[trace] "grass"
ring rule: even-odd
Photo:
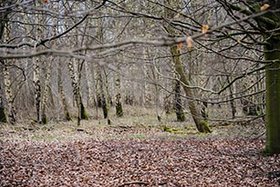
[[[118,140],[141,139],[139,140],[148,139],[165,139],[197,138],[234,137],[238,137],[243,136],[247,137],[256,136],[264,132],[264,126],[260,124],[256,125],[240,126],[242,125],[232,125],[222,126],[216,125],[211,127],[212,133],[206,134],[198,133],[192,121],[188,120],[185,122],[178,122],[174,121],[175,117],[175,114],[163,117],[162,122],[158,121],[154,110],[135,107],[128,112],[126,116],[118,118],[111,113],[110,115],[111,125],[108,125],[106,119],[97,119],[83,120],[80,127],[77,127],[75,120],[67,122],[52,122],[52,121],[45,125],[40,124],[36,124],[29,122],[25,122],[14,125],[0,124],[0,140],[16,140],[39,141],[67,141],[83,139],[91,139],[103,141],[104,140]],[[190,119],[192,118],[188,117],[186,118]]]

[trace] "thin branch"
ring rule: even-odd
[[[126,182],[119,185],[117,186],[119,187],[123,187],[129,185],[135,184],[142,185],[147,185],[145,186],[149,185],[149,183],[141,181],[129,181],[131,182]]]

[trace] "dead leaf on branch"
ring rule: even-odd
[[[207,33],[209,29],[209,25],[202,25],[201,30],[203,34],[206,34]]]
[[[193,46],[193,41],[191,36],[188,36],[186,40],[187,46],[188,49],[191,50]]]
[[[267,9],[271,6],[269,4],[265,4],[261,6],[260,9],[262,11],[268,10]]]
[[[177,49],[180,50],[183,48],[183,42],[181,42],[177,44]]]

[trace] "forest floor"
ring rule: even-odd
[[[77,127],[74,121],[57,123],[51,122],[47,125],[29,124],[25,123],[12,126],[0,124],[0,187],[17,186],[28,186],[32,187],[43,186],[75,186],[79,187],[94,186],[128,187],[135,186],[225,186],[279,186],[280,178],[280,161],[279,156],[265,156],[262,152],[264,145],[264,125],[252,123],[246,125],[236,124],[216,125],[211,127],[213,132],[209,134],[201,134],[197,132],[192,124],[180,123],[167,119],[163,122],[159,122],[148,114],[143,114],[142,117],[138,115],[120,118],[111,118],[111,125],[108,125],[106,120],[95,120],[83,121],[81,126]]]

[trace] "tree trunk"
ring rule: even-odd
[[[175,83],[175,90],[174,88],[175,94],[175,99],[174,97],[175,103],[175,110],[177,118],[177,121],[181,122],[185,121],[185,117],[182,104],[181,93],[181,85],[179,80],[176,80]]]
[[[2,43],[3,42],[3,38],[6,24],[7,24],[8,20],[8,16],[11,11],[10,9],[5,9],[2,11],[0,11],[0,43]],[[5,113],[5,109],[4,94],[5,91],[3,89],[0,96],[0,122],[6,123],[8,122],[8,118]],[[0,1],[0,7],[2,7],[6,5],[9,5],[13,2],[7,1]],[[1,79],[0,88],[0,92],[1,90],[1,84],[5,84]],[[2,64],[5,65],[3,60],[1,59],[0,59]],[[5,68],[7,67],[2,67]],[[3,80],[5,79],[4,77]]]
[[[182,63],[180,57],[180,51],[178,50],[176,45],[175,45],[171,47],[171,53],[173,58],[173,62],[175,67],[175,70],[178,75],[180,80],[182,83],[183,88],[188,99],[188,103],[190,112],[194,121],[198,131],[201,132],[206,133],[210,133],[211,131],[207,123],[203,118],[201,114],[198,110],[195,102],[193,99],[194,97],[191,88],[189,88],[190,84],[185,71]]]
[[[49,62],[46,62],[49,64],[46,64],[46,70],[45,79],[44,88],[42,96],[42,111],[41,113],[42,117],[41,115],[42,122],[43,124],[47,124],[48,118],[47,120],[46,110],[46,106],[48,101],[49,87],[51,72],[51,66]],[[50,61],[52,61],[51,59]]]
[[[234,98],[233,93],[234,93],[233,90],[233,86],[232,84],[229,88],[229,94],[230,104],[232,116],[232,119],[235,119],[236,110]],[[227,81],[228,85],[231,81],[229,75],[226,76]]]
[[[119,72],[117,72],[115,83],[116,87],[116,93],[117,91],[115,98],[116,96],[116,113],[117,117],[123,117],[123,111],[121,99],[121,91],[120,76]],[[120,71],[120,68],[118,64],[118,71]]]
[[[157,72],[158,70],[159,72],[159,68],[157,66],[155,61],[154,60],[153,65],[151,68],[151,71],[154,84],[155,88],[155,92],[154,96],[156,112],[157,118],[160,123],[161,121],[161,115],[159,109],[160,111],[160,88],[158,84],[159,84],[159,76]]]
[[[88,93],[87,106],[89,107],[93,107],[94,105],[94,96],[92,86],[92,80],[90,76],[89,78],[90,74],[91,68],[90,69],[91,65],[89,62],[85,62],[84,65],[85,65],[85,69],[84,73],[85,77],[89,77],[87,78],[86,79],[86,86]]]
[[[266,151],[271,154],[279,154],[280,152],[280,95],[280,39],[278,35],[278,38],[272,37],[267,40],[268,44],[265,47],[265,61],[271,61],[271,64],[267,66],[265,71],[266,75]]]
[[[63,88],[63,83],[61,75],[62,77],[62,71],[61,66],[62,68],[62,64],[63,63],[59,62],[58,67],[58,91],[62,102],[64,114],[64,119],[68,121],[71,121],[71,117],[68,109],[68,106],[65,95]]]
[[[104,83],[102,74],[101,67],[98,67],[97,74],[97,98],[98,106],[102,108],[104,119],[108,118],[108,109],[105,93],[104,87]]]
[[[82,119],[88,119],[88,115],[87,114],[84,106],[82,102],[82,99],[80,91],[80,87],[78,83],[78,78],[75,72],[74,65],[73,67],[73,62],[69,62],[68,64],[68,68],[69,70],[72,83],[73,90],[74,96],[74,98],[76,102],[78,108],[78,112],[77,125],[79,126]]]
[[[10,73],[7,67],[4,67],[4,84],[5,90],[4,88],[6,100],[7,100],[7,118],[6,118],[8,123],[13,124],[16,122],[15,115],[15,110],[13,106],[13,96],[12,92],[11,85]]]
[[[179,79],[182,83],[183,88],[188,99],[188,103],[190,112],[194,121],[198,131],[201,132],[205,133],[209,133],[211,132],[206,121],[203,118],[201,114],[197,108],[197,106],[194,100],[193,99],[193,93],[191,89],[189,88],[190,84],[188,77],[184,69],[184,67],[181,61],[180,56],[180,49],[178,49],[176,45],[173,45],[170,49],[171,54],[172,54],[174,66],[175,66],[175,70],[179,77]],[[165,7],[165,17],[168,19],[172,19],[175,17],[175,13],[169,9]],[[170,6],[176,6],[178,5],[178,1],[176,0],[165,0],[165,5]],[[176,30],[174,30],[174,28],[169,25],[165,27],[166,31],[171,35],[176,35]]]
[[[1,122],[3,123],[7,123],[8,121],[5,110],[5,104],[4,97],[5,99],[4,94],[5,96],[4,92],[5,92],[3,88],[2,89],[2,85],[4,85],[4,74],[2,79],[2,76],[0,80],[1,81],[0,84],[0,95],[1,93],[0,98],[0,124]],[[4,68],[4,67],[0,66],[0,67],[3,72]]]
[[[95,108],[95,114],[97,120],[98,118],[98,99],[97,94],[98,90],[97,86],[96,73],[95,69],[93,69],[97,66],[95,66],[91,63],[89,64],[90,66],[90,70],[91,78],[90,76],[92,83],[92,91],[93,97],[92,95],[93,99],[93,104]]]
[[[37,123],[41,123],[42,122],[41,115],[41,90],[40,75],[40,71],[39,60],[35,57],[33,60],[33,65],[34,69],[33,76],[33,81],[35,89],[35,103],[36,113],[36,117]]]
[[[2,97],[0,97],[0,124],[2,122],[3,123],[7,123],[7,119],[5,114],[4,105]]]

